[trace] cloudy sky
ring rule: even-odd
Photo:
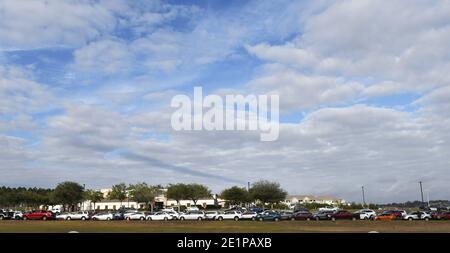
[[[432,199],[450,199],[450,0],[338,1],[168,1],[0,0],[0,185],[53,187],[60,181],[71,180],[86,184],[87,188],[104,188],[118,182],[162,184],[178,182],[206,183],[214,192],[233,185],[242,185],[262,179],[277,181],[292,194],[325,194],[360,202],[360,186],[365,185],[368,201],[377,203],[420,199],[419,180],[423,181],[425,192]],[[274,142],[261,142],[258,132],[173,132],[170,123],[171,114],[170,99],[177,94],[192,94],[194,86],[202,86],[205,94],[280,94],[280,139]]]

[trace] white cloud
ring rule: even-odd
[[[265,69],[264,75],[249,82],[247,86],[259,92],[274,94],[280,95],[280,104],[282,111],[295,112],[316,108],[322,105],[334,105],[351,102],[355,99],[359,97],[359,93],[363,92],[364,86],[356,82],[348,82],[337,77],[319,76],[320,75],[310,76],[306,75],[289,68],[280,67],[276,65],[272,65]]]
[[[312,14],[304,22],[304,32],[291,41],[280,45],[271,45],[264,43],[246,47],[248,52],[265,61],[269,64],[280,64],[296,70],[301,75],[305,73],[312,78],[326,76],[333,78],[342,78],[348,80],[357,80],[364,79],[363,84],[370,87],[360,94],[362,99],[372,96],[387,95],[400,92],[422,92],[431,90],[435,88],[450,85],[450,80],[447,74],[450,60],[448,49],[450,42],[450,18],[447,14],[450,7],[445,1],[434,1],[430,2],[412,1],[406,4],[402,1],[392,1],[385,3],[374,1],[339,1],[323,6],[323,2],[316,4],[323,7],[323,11]],[[316,96],[320,97],[323,91],[318,86]]]
[[[5,0],[0,2],[0,18],[2,21],[0,24],[0,39],[2,42],[2,48],[10,49],[33,48],[57,46],[79,46],[90,40],[101,37],[104,34],[113,30],[116,24],[113,14],[109,10],[98,3],[83,0],[77,1],[57,1],[59,0],[41,1],[27,0],[18,2],[14,0]]]
[[[116,73],[125,72],[131,68],[131,64],[133,60],[127,45],[123,41],[107,40],[102,40],[91,43],[84,47],[79,49],[74,52],[74,59],[73,68],[78,71],[92,73],[114,74]]]
[[[40,111],[53,108],[52,101],[54,101],[54,97],[48,88],[32,80],[32,78],[26,70],[17,67],[5,66],[0,65],[0,115],[4,114],[27,113]]]

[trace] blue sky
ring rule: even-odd
[[[6,0],[0,3],[0,84],[0,146],[4,151],[0,158],[1,184],[50,187],[63,180],[75,180],[94,188],[104,188],[119,182],[165,184],[176,182],[193,182],[206,184],[217,192],[225,187],[265,179],[276,180],[292,194],[327,194],[358,201],[360,185],[365,185],[372,202],[386,202],[417,199],[416,181],[423,180],[432,198],[450,198],[446,185],[450,176],[446,157],[450,154],[448,127],[450,83],[447,73],[450,66],[450,33],[449,4],[445,1],[348,1],[89,1],[20,1]],[[281,126],[279,141],[261,144],[257,134],[248,132],[175,132],[170,128],[171,98],[178,94],[192,95],[194,86],[202,86],[205,94],[278,94],[280,98]]]

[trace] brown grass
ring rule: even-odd
[[[43,221],[22,221],[6,220],[0,222],[0,232],[29,232],[33,233],[58,232],[66,233],[70,231],[110,233],[119,232],[144,233],[180,232],[195,233],[205,232],[222,233],[232,233],[236,232],[243,233],[268,233],[290,232],[297,233],[308,232],[312,233],[321,232],[357,232],[366,233],[370,231],[387,232],[393,233],[402,232],[450,232],[450,221],[340,221],[335,222],[329,221],[286,221],[278,222],[234,221],[169,221],[165,222],[149,221]]]

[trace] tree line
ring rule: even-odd
[[[97,190],[86,189],[78,183],[66,181],[59,184],[54,189],[32,188],[17,187],[19,188],[0,187],[0,206],[11,208],[31,208],[35,209],[42,205],[47,206],[62,205],[65,210],[73,210],[80,203],[88,199],[94,206],[105,198],[104,194]],[[285,199],[287,192],[282,189],[278,183],[266,181],[260,181],[253,184],[251,188],[247,189],[243,187],[235,186],[225,189],[217,196],[225,200],[230,205],[242,205],[247,203],[276,204]],[[118,200],[122,207],[122,202],[128,199],[140,203],[144,203],[146,208],[148,207],[153,211],[155,197],[161,194],[162,186],[158,185],[154,186],[146,183],[140,183],[127,185],[123,182],[112,186],[111,190],[106,198],[112,200]],[[180,200],[191,200],[196,206],[198,200],[212,197],[211,190],[206,186],[199,184],[187,184],[179,183],[167,185],[166,197],[176,201],[180,209]]]

